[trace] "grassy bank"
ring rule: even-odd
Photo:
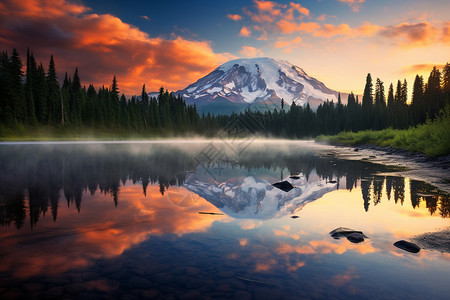
[[[435,120],[429,121],[425,124],[410,128],[406,130],[395,130],[390,128],[385,130],[375,131],[346,132],[342,132],[334,136],[318,136],[315,141],[334,144],[354,146],[367,144],[384,147],[389,147],[405,149],[415,152],[420,152],[430,156],[438,156],[450,154],[450,104],[446,106]]]

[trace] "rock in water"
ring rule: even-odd
[[[356,232],[354,232],[347,235],[347,238],[350,242],[355,243],[359,243],[364,241],[364,235],[362,233]]]
[[[362,231],[358,231],[348,228],[344,227],[340,227],[335,229],[330,232],[331,237],[335,239],[339,239],[343,237],[347,237],[352,234],[355,233],[359,234],[364,238],[368,238],[368,237],[364,235]]]
[[[286,192],[288,192],[294,188],[294,186],[292,186],[292,184],[287,181],[280,181],[282,182],[278,182],[271,184],[274,186]]]
[[[399,248],[408,252],[414,253],[418,253],[420,251],[420,247],[419,246],[415,244],[404,240],[401,240],[394,243],[394,245],[398,248]]]

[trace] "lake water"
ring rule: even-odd
[[[393,168],[362,161],[348,161],[336,158],[334,148],[307,142],[264,142],[255,140],[213,141],[166,141],[158,142],[94,143],[0,144],[0,299],[50,298],[81,299],[197,299],[201,298],[274,299],[447,299],[450,274],[450,254],[422,249],[419,253],[411,253],[392,246],[394,242],[428,232],[434,232],[450,226],[450,201],[448,196],[427,183],[389,175]],[[362,231],[367,238],[361,243],[352,243],[347,238],[333,239],[328,232],[342,226]],[[271,184],[286,180],[294,186],[288,193]]]

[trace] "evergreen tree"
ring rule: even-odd
[[[32,61],[32,57],[30,53],[29,49],[27,49],[27,64],[26,75],[25,92],[26,100],[27,116],[27,120],[29,125],[33,125],[36,123],[37,119],[36,120],[35,106],[33,94],[33,80],[35,80],[34,75],[35,77],[36,71],[36,65],[34,61]]]
[[[425,89],[424,96],[428,110],[427,112],[429,117],[432,119],[439,111],[443,105],[444,101],[442,92],[441,87],[441,74],[439,70],[435,66],[432,70],[428,79],[428,81]]]
[[[7,109],[7,118],[13,121],[17,121],[22,123],[26,123],[27,114],[26,101],[23,85],[23,79],[22,62],[19,55],[18,51],[14,48],[10,57],[8,65],[8,79],[9,83],[7,97],[8,104]],[[7,123],[12,124],[12,121]]]
[[[120,122],[120,107],[119,90],[115,74],[112,83],[110,92],[111,106],[111,115],[112,123],[114,126],[118,126]]]
[[[413,87],[413,90],[411,102],[411,106],[414,123],[415,124],[423,123],[425,121],[426,117],[426,112],[424,100],[424,86],[423,77],[418,75],[416,75]]]
[[[61,103],[62,99],[59,83],[57,77],[55,65],[53,55],[51,55],[48,69],[47,78],[46,77],[47,83],[47,100],[48,114],[49,114],[48,118],[50,124],[60,124],[62,119],[62,107]]]
[[[366,81],[362,102],[362,109],[363,123],[364,121],[363,128],[368,130],[371,126],[372,122],[372,117],[373,95],[373,86],[372,79],[370,73],[367,74]]]

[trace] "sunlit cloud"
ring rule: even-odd
[[[276,48],[284,48],[284,51],[288,53],[291,53],[293,48],[296,48],[302,42],[302,38],[298,36],[292,40],[288,41],[277,41],[274,46]]]
[[[413,75],[418,74],[429,74],[433,68],[434,67],[441,69],[446,65],[443,64],[414,64],[416,65],[411,65],[403,67],[401,70],[402,73],[411,74]]]
[[[237,14],[228,14],[227,17],[232,20],[237,21],[238,21],[242,19],[242,16]]]
[[[263,52],[261,50],[251,46],[243,46],[239,52],[242,56],[247,57],[259,57],[263,56]]]
[[[242,27],[239,33],[239,36],[248,37],[252,36],[251,35],[251,30],[247,27],[243,26],[245,27]]]
[[[318,21],[325,21],[326,19],[326,14],[323,14],[319,16],[315,19]]]
[[[281,20],[277,23],[278,27],[282,30],[280,31],[285,34],[289,34],[295,32],[303,32],[310,33],[315,31],[321,28],[320,24],[315,22],[299,23],[289,21],[285,20]]]
[[[141,17],[141,18],[149,21],[150,19],[148,16],[144,15],[142,16]]]
[[[143,83],[150,89],[156,90],[161,86],[173,90],[181,89],[211,71],[220,64],[233,57],[228,54],[218,54],[214,52],[209,41],[195,41],[176,36],[171,39],[155,38],[135,27],[110,14],[94,14],[88,7],[63,0],[29,1],[21,1],[5,0],[0,11],[0,48],[10,50],[15,47],[23,54],[30,45],[36,57],[46,64],[53,53],[57,70],[61,78],[64,70],[71,74],[78,66],[81,78],[86,83],[92,83],[97,86],[109,85],[115,73],[118,80],[120,91],[128,95],[139,93]]]
[[[359,10],[363,2],[364,4],[365,0],[337,0],[340,2],[347,3],[352,9],[352,11],[357,12],[359,12]]]
[[[403,23],[396,25],[388,26],[380,32],[380,35],[388,39],[393,43],[406,48],[417,47],[422,47],[432,45],[438,43],[446,43],[450,42],[450,37],[449,22],[445,23],[444,25],[439,27],[428,22],[421,22],[419,23]]]

